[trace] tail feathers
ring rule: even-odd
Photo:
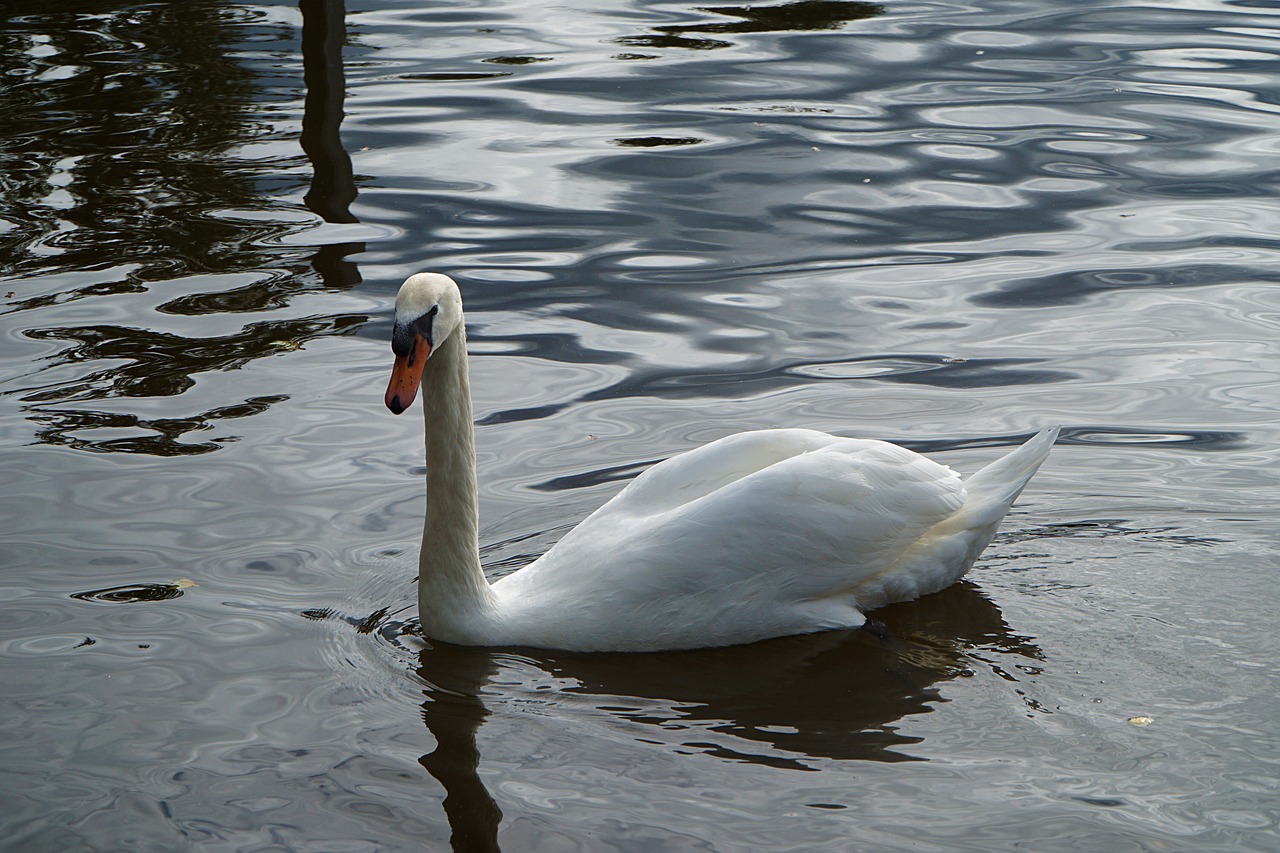
[[[863,578],[857,594],[860,609],[869,609],[893,602],[909,600],[940,590],[959,580],[990,542],[1011,505],[1048,455],[1060,430],[1056,427],[1041,432],[1020,447],[974,474],[965,481],[966,496],[959,510],[934,526],[907,549],[899,559],[869,582]]]
[[[1053,427],[1041,431],[1020,447],[970,476],[965,482],[967,496],[965,504],[966,515],[972,513],[972,520],[982,524],[986,515],[993,514],[996,522],[1002,517],[1047,457],[1058,435],[1060,427]]]

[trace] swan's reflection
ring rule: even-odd
[[[436,740],[436,750],[420,758],[420,763],[446,790],[443,806],[452,831],[451,842],[454,851],[498,851],[497,832],[502,813],[477,774],[479,756],[475,733],[488,713],[479,695],[480,689],[497,670],[493,656],[488,651],[441,647],[422,651],[420,674],[435,679],[426,694],[428,700],[423,706],[426,726]]]
[[[596,698],[592,705],[635,728],[636,739],[685,752],[693,750],[731,760],[808,770],[808,758],[887,761],[923,760],[905,750],[921,739],[902,734],[894,724],[906,716],[930,712],[932,703],[943,701],[937,685],[969,671],[970,650],[985,650],[1040,659],[1040,650],[1027,638],[1014,635],[995,606],[971,583],[963,582],[924,599],[883,608],[873,614],[888,629],[883,633],[861,630],[785,638],[734,648],[655,654],[585,654],[521,649],[515,658],[572,685],[562,690]],[[421,651],[419,673],[428,686],[422,715],[438,746],[421,763],[446,789],[445,806],[456,850],[496,850],[501,812],[479,779],[476,731],[489,713],[482,698],[496,696],[488,685],[499,670],[512,665],[513,653],[438,646]]]

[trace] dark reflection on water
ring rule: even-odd
[[[365,317],[357,315],[316,320],[278,321],[250,324],[234,335],[199,339],[144,329],[110,326],[90,326],[44,329],[30,333],[31,338],[45,340],[74,340],[78,344],[62,352],[54,362],[108,363],[126,360],[126,367],[114,366],[80,377],[59,387],[46,388],[23,395],[22,400],[29,402],[84,400],[124,396],[171,396],[181,394],[195,384],[195,377],[202,372],[234,370],[264,355],[290,350],[314,338],[341,333],[361,323]]]
[[[346,39],[344,0],[301,0],[299,6],[303,19],[301,42],[306,94],[300,142],[312,165],[312,181],[304,200],[307,207],[328,223],[351,223],[359,221],[349,209],[358,195],[351,160],[341,140],[346,85],[342,49]],[[347,257],[365,251],[365,243],[343,243],[321,246],[312,259],[312,265],[327,287],[348,288],[362,281],[358,269]]]
[[[191,417],[173,418],[146,418],[131,414],[40,408],[29,416],[37,425],[35,436],[44,443],[103,453],[121,452],[163,456],[197,455],[218,450],[227,439],[197,443],[186,440],[189,434],[207,430],[218,421],[247,417],[260,413],[272,405],[288,399],[288,395],[272,395],[263,397],[250,397],[240,404],[207,410]],[[123,429],[132,432],[144,431],[151,434],[102,439],[88,438],[100,430]]]
[[[420,758],[420,763],[445,789],[444,809],[452,831],[451,843],[454,850],[480,853],[499,850],[497,835],[502,813],[478,775],[480,756],[476,741],[477,730],[488,715],[481,693],[488,679],[498,671],[493,654],[487,651],[441,646],[421,652],[418,674],[430,683],[422,709],[423,720],[436,741],[436,749]]]
[[[1205,547],[1226,544],[1231,540],[1210,536],[1185,534],[1172,525],[1164,527],[1142,527],[1127,519],[1095,519],[1091,520],[1056,523],[999,534],[1002,541],[1008,543],[1039,540],[1043,539],[1125,537],[1139,541],[1175,546]]]
[[[1236,431],[1207,429],[1186,431],[1136,427],[1108,426],[1077,426],[1064,431],[1058,442],[1084,444],[1121,446],[1131,444],[1180,444],[1207,451],[1228,451],[1242,449],[1248,442],[1246,434]]]
[[[1043,653],[1030,638],[1014,633],[1004,621],[998,608],[971,583],[963,582],[923,600],[885,607],[874,614],[884,627],[786,638],[740,647],[662,654],[577,654],[530,650],[519,651],[517,660],[570,683],[561,691],[588,697],[595,708],[626,724],[636,742],[659,744],[674,751],[797,771],[817,770],[811,759],[905,762],[922,760],[909,751],[921,738],[901,734],[896,724],[907,716],[927,713],[943,699],[937,685],[959,676],[971,676],[988,651],[1042,662]],[[511,652],[434,645],[419,653],[418,675],[429,684],[422,716],[438,747],[421,761],[446,790],[444,806],[452,828],[455,850],[494,849],[501,812],[479,778],[476,732],[489,714],[484,698],[495,695],[488,684],[511,658]]]
[[[990,306],[1039,306],[1086,303],[1103,293],[1126,289],[1155,288],[1172,291],[1183,288],[1200,288],[1209,285],[1227,285],[1248,282],[1280,282],[1280,273],[1273,270],[1241,265],[1189,264],[1146,269],[1137,267],[1100,270],[1086,269],[1027,279],[1016,279],[1002,284],[994,291],[969,297],[974,304]]]
[[[833,362],[800,362],[761,369],[704,371],[635,369],[615,384],[595,389],[575,399],[560,404],[492,412],[476,422],[481,426],[543,418],[577,403],[631,397],[674,399],[723,397],[734,399],[773,392],[793,385],[796,375],[815,380],[847,381],[855,379],[960,389],[1046,384],[1070,381],[1077,375],[1060,369],[1025,367],[1037,363],[1032,359],[960,359],[938,355],[893,354],[865,356]],[[571,347],[556,351],[555,360],[575,361],[582,356]],[[593,363],[616,363],[624,360],[617,354],[603,353],[593,359]],[[551,342],[540,341],[527,347],[531,352],[542,352]]]
[[[76,342],[44,360],[44,374],[68,377],[15,388],[42,442],[92,451],[186,457],[219,450],[229,438],[192,444],[183,438],[226,420],[257,415],[290,395],[262,394],[176,416],[87,409],[77,404],[90,400],[173,397],[192,389],[200,373],[237,371],[255,360],[293,350],[316,338],[353,333],[368,317],[358,314],[298,318],[270,317],[316,286],[306,277],[307,259],[277,244],[299,229],[276,218],[262,188],[269,171],[290,169],[290,158],[245,160],[236,154],[238,146],[269,141],[275,134],[257,107],[273,95],[237,55],[246,27],[258,23],[258,13],[217,3],[195,2],[124,10],[68,7],[12,19],[2,32],[8,46],[0,54],[0,132],[4,133],[5,191],[0,194],[0,220],[13,226],[0,239],[4,272],[21,280],[49,271],[85,273],[91,283],[26,297],[17,283],[7,311],[32,313],[82,300],[101,306],[103,317],[127,313],[138,323],[27,327],[22,334],[34,340]],[[308,93],[300,142],[314,167],[305,203],[327,222],[355,222],[347,209],[356,194],[350,160],[341,144],[343,4],[325,0],[303,3],[302,52]],[[343,243],[316,249],[309,262],[327,288],[348,288],[361,278],[346,256],[363,250],[363,243]],[[262,317],[229,334],[204,334],[205,323],[178,324],[172,332],[157,314],[185,318],[246,314]],[[213,275],[210,290],[164,294],[174,281]],[[228,276],[241,272],[253,280],[227,288]]]
[[[301,144],[313,166],[313,179],[304,200],[308,207],[328,222],[357,222],[349,208],[357,195],[350,158],[342,144],[340,133],[345,95],[345,78],[342,61],[342,46],[345,40],[345,3],[341,0],[301,0],[299,5],[303,16],[303,28],[301,41],[306,89],[306,103],[300,138]]]
[[[170,584],[142,584],[116,587],[73,594],[72,598],[85,601],[114,604],[150,602],[170,600],[182,596],[184,586],[180,581]]]
[[[231,146],[251,138],[262,129],[248,108],[255,95],[254,73],[233,58],[232,51],[250,14],[222,3],[192,2],[114,9],[109,5],[45,4],[7,22],[0,52],[0,134],[4,139],[6,192],[0,195],[0,215],[17,226],[2,242],[11,272],[27,275],[50,269],[103,269],[115,264],[139,264],[150,281],[175,274],[246,267],[245,236],[240,226],[207,216],[209,210],[254,208],[260,203],[253,168],[235,168],[224,153]]]
[[[663,25],[652,28],[659,34],[621,37],[614,40],[618,44],[635,47],[704,50],[732,47],[734,43],[728,40],[700,37],[695,34],[739,34],[796,31],[836,30],[848,22],[882,14],[885,8],[877,4],[847,0],[795,0],[795,2],[755,6],[737,6],[695,7],[697,11],[719,16],[740,19],[735,21],[715,20],[697,24]]]
[[[648,137],[617,138],[614,143],[622,147],[649,148],[655,148],[669,146],[680,146],[697,144],[705,140],[697,137]]]
[[[996,607],[970,583],[960,583],[928,599],[884,608],[874,614],[888,629],[885,638],[864,630],[780,639],[743,648],[686,652],[676,655],[541,655],[538,665],[580,684],[571,691],[614,697],[633,697],[662,702],[670,713],[656,715],[648,701],[643,709],[611,708],[620,718],[658,726],[666,739],[688,748],[701,745],[681,740],[680,731],[724,733],[738,739],[706,745],[710,755],[795,769],[809,769],[804,757],[895,762],[917,760],[908,747],[920,739],[901,734],[893,725],[906,716],[928,712],[939,699],[938,683],[967,673],[969,649],[982,648],[1039,659],[1041,652],[1028,638],[1013,634]],[[754,754],[744,748],[751,742],[762,743],[788,755]]]

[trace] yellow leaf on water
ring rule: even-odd
[[[1145,726],[1150,724],[1155,721],[1152,717],[1146,716],[1134,716],[1127,720],[1128,723],[1135,726]]]
[[[186,589],[198,586],[195,582],[187,578],[179,578],[170,585],[176,589]]]

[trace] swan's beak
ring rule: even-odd
[[[388,409],[398,415],[408,408],[415,398],[420,384],[423,371],[431,345],[420,335],[415,335],[408,354],[396,357],[384,400]]]

